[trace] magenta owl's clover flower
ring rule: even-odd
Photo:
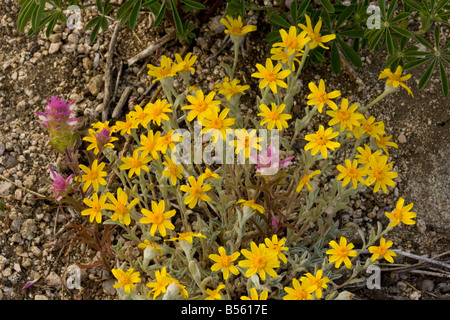
[[[296,156],[292,156],[282,160],[279,159],[280,154],[277,147],[276,149],[272,140],[269,146],[265,155],[257,155],[251,154],[250,157],[251,161],[256,164],[255,168],[257,173],[258,172],[262,175],[273,175],[277,173],[279,169],[283,169],[288,167],[292,160]]]
[[[70,185],[72,178],[73,174],[72,173],[69,177],[65,178],[60,174],[56,174],[50,165],[49,167],[52,179],[54,180],[54,182],[51,187],[52,190],[56,195],[55,199],[59,201],[59,200],[67,194],[71,189],[71,185]]]

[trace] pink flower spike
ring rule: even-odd
[[[37,279],[30,281],[29,280],[21,290],[25,290],[27,289],[36,283],[42,276],[41,274]]]
[[[275,148],[272,140],[267,150],[265,155],[259,155],[257,156],[253,155],[250,156],[253,163],[257,163],[255,167],[258,172],[263,175],[272,175],[277,173],[279,169],[283,169],[288,167],[292,160],[296,156],[292,156],[281,161],[279,160],[280,153],[278,152],[278,148]]]
[[[69,177],[65,178],[60,174],[56,174],[50,165],[49,168],[54,182],[51,187],[51,188],[56,194],[55,200],[59,200],[70,191],[70,183],[73,175],[72,173]]]

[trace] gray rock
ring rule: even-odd
[[[0,184],[0,195],[4,195],[8,193],[9,193],[9,191],[13,185],[9,182],[2,182],[4,183]]]
[[[6,156],[6,162],[5,160],[4,166],[7,170],[8,169],[15,167],[19,162],[16,158],[12,156],[8,156],[7,158]]]
[[[31,240],[34,238],[34,234],[37,228],[34,219],[27,219],[22,225],[20,232],[21,235],[24,239]]]
[[[73,33],[69,35],[67,39],[68,42],[72,44],[77,44],[79,40],[79,36],[77,34],[73,34]]]
[[[424,279],[426,280],[423,280],[422,285],[422,290],[425,291],[429,291],[427,292],[433,291],[434,287],[435,286],[433,281],[428,279]]]
[[[48,52],[49,54],[53,54],[59,51],[62,44],[62,42],[58,42],[54,43],[51,43],[50,48],[49,46]]]
[[[104,293],[108,294],[109,295],[114,296],[117,292],[115,288],[112,286],[115,284],[116,280],[114,279],[110,279],[102,282],[102,286]]]
[[[47,285],[51,287],[59,287],[62,285],[62,281],[61,277],[54,272],[52,271],[45,279]]]
[[[61,42],[62,36],[62,34],[60,33],[54,33],[50,35],[48,39],[51,43],[56,43]]]
[[[6,149],[5,144],[1,142],[0,143],[0,155],[1,157],[4,153]]]
[[[103,83],[102,76],[100,75],[97,76],[91,79],[88,85],[90,93],[94,96],[97,96],[102,88],[103,87]]]

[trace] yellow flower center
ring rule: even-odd
[[[248,149],[250,144],[250,138],[247,136],[246,136],[244,141],[245,149]]]
[[[340,248],[336,249],[337,255],[342,258],[347,257],[348,255],[348,249],[345,247],[338,247]]]
[[[385,255],[387,250],[386,249],[385,247],[381,246],[377,248],[377,253],[382,256],[383,256]]]
[[[363,129],[368,133],[372,133],[374,129],[372,125],[368,123],[364,123],[363,125]]]
[[[325,136],[324,135],[320,135],[318,134],[316,139],[316,143],[321,146],[326,145],[327,141],[328,143],[328,138]]]
[[[266,260],[264,256],[256,256],[253,261],[254,267],[257,269],[264,269],[266,265]]]
[[[265,80],[269,82],[273,82],[277,80],[277,74],[273,72],[267,72],[267,74],[265,76]]]
[[[297,291],[296,292],[296,298],[299,300],[305,300],[307,299],[307,295],[305,291],[301,289]]]
[[[325,103],[328,99],[327,94],[324,92],[320,92],[316,93],[316,99],[320,102]]]
[[[231,30],[230,31],[231,34],[236,35],[241,35],[242,33],[242,28],[239,26],[232,26]]]
[[[351,178],[354,178],[358,176],[358,172],[357,170],[353,168],[349,168],[347,172],[347,176]]]
[[[126,274],[124,274],[119,277],[119,282],[123,284],[124,286],[127,285],[131,283],[131,277],[130,277]]]
[[[142,165],[142,161],[139,159],[132,159],[131,162],[131,167],[135,169],[140,168]]]
[[[337,115],[338,118],[342,121],[348,120],[350,117],[350,113],[346,110],[340,110]]]
[[[96,171],[90,171],[87,175],[87,179],[91,181],[97,180],[99,176],[98,172]]]
[[[155,117],[160,116],[162,113],[162,108],[154,108],[152,112],[152,115]]]
[[[400,220],[402,220],[403,216],[403,214],[401,210],[395,209],[393,212],[393,217],[394,215],[395,219]]]
[[[229,256],[222,256],[220,262],[221,260],[221,265],[224,267],[230,267],[231,265],[231,260]]]
[[[321,39],[321,35],[318,33],[313,33],[311,36],[312,40],[316,42],[320,42],[322,41]]]
[[[127,207],[123,204],[119,202],[119,203],[116,204],[116,213],[121,216],[124,216],[128,211]]]
[[[201,187],[197,186],[193,186],[191,189],[191,194],[196,198],[200,198],[200,197],[202,194],[203,193]]]
[[[163,223],[164,219],[163,214],[159,212],[154,212],[153,219],[153,223],[158,225]]]
[[[272,121],[276,121],[280,119],[280,114],[278,112],[274,111],[273,111],[268,114],[268,118],[272,120]]]
[[[384,172],[382,170],[376,169],[374,170],[373,171],[373,175],[376,179],[380,181],[384,179]]]
[[[92,210],[95,212],[100,212],[101,210],[101,205],[98,203],[94,203],[92,207]]]
[[[219,118],[211,120],[211,127],[215,129],[222,129],[223,125],[222,120]]]
[[[195,106],[196,111],[200,113],[205,111],[207,108],[207,104],[203,101],[198,101]]]

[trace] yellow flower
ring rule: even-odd
[[[368,176],[366,180],[367,187],[371,185],[375,182],[374,191],[375,193],[379,190],[380,186],[385,194],[388,191],[386,186],[390,186],[394,187],[396,183],[392,180],[398,176],[398,172],[392,172],[390,171],[393,165],[392,163],[387,163],[387,156],[380,156],[377,161],[376,157],[371,157],[369,161],[369,167],[367,172]]]
[[[183,167],[181,164],[177,165],[167,156],[165,156],[166,160],[166,161],[162,164],[166,166],[162,173],[163,176],[170,177],[171,183],[174,187],[176,185],[177,181],[177,179],[181,179],[183,177],[182,173],[183,171]]]
[[[158,131],[154,134],[153,130],[149,130],[147,136],[143,135],[141,135],[140,145],[142,146],[137,149],[137,150],[142,152],[142,156],[146,156],[150,154],[153,158],[153,159],[158,160],[159,158],[158,149],[161,131]]]
[[[262,280],[264,281],[266,277],[266,273],[271,276],[275,278],[277,277],[277,272],[273,269],[280,267],[280,263],[277,258],[277,251],[268,249],[264,244],[255,245],[257,244],[252,241],[250,247],[251,245],[251,251],[242,248],[241,252],[248,260],[242,260],[238,263],[240,267],[248,268],[245,275],[247,277],[249,277],[257,273],[258,273]]]
[[[331,110],[326,112],[326,114],[332,117],[328,124],[330,126],[340,123],[340,131],[342,132],[347,129],[347,130],[352,131],[353,127],[358,127],[361,125],[359,121],[363,119],[364,116],[355,110],[359,107],[356,103],[352,105],[348,109],[348,99],[343,98],[341,104],[340,110],[335,111]]]
[[[318,88],[313,82],[308,83],[309,88],[312,93],[307,96],[308,102],[307,100],[307,105],[318,105],[318,110],[320,114],[325,104],[334,110],[337,110],[338,108],[335,102],[331,100],[341,95],[341,93],[338,89],[329,93],[326,93],[325,83],[323,79],[320,79]]]
[[[96,159],[92,162],[91,169],[84,165],[80,164],[79,167],[82,170],[87,174],[83,175],[82,176],[82,182],[85,182],[83,186],[83,191],[86,191],[89,187],[92,184],[94,191],[97,192],[99,188],[99,185],[106,185],[107,183],[105,179],[102,178],[106,176],[107,176],[107,172],[103,171],[102,171],[105,166],[103,162],[98,165],[98,160]]]
[[[249,200],[240,199],[240,200],[235,203],[237,204],[241,203],[241,207],[248,206],[252,208],[252,209],[261,213],[261,214],[264,213],[265,210],[264,207],[258,204],[257,205],[253,199]]]
[[[336,167],[341,173],[338,175],[337,180],[341,180],[344,179],[342,185],[342,186],[346,186],[351,180],[352,182],[354,190],[355,189],[357,188],[357,183],[358,181],[364,185],[365,185],[365,181],[362,177],[366,176],[367,174],[367,170],[363,167],[357,168],[358,164],[358,161],[354,159],[352,162],[348,159],[345,159],[345,167],[341,165],[337,165],[337,167]]]
[[[178,63],[173,63],[167,56],[163,55],[162,54],[161,65],[159,68],[150,64],[146,65],[149,69],[148,73],[151,77],[152,76],[156,78],[151,82],[153,83],[159,80],[169,77],[173,77],[175,76],[177,72],[181,71],[185,67],[185,63],[184,62]]]
[[[116,132],[120,131],[120,134],[123,135],[126,133],[129,134],[131,134],[131,129],[137,129],[138,127],[138,125],[133,117],[129,114],[127,114],[126,117],[126,121],[117,121],[115,125],[115,126],[112,127],[113,131]]]
[[[176,212],[175,210],[171,210],[165,213],[165,201],[161,200],[158,204],[156,201],[151,201],[151,205],[152,211],[148,210],[144,208],[141,211],[145,217],[140,219],[140,223],[147,224],[152,224],[151,228],[150,233],[153,238],[156,230],[158,230],[162,237],[166,237],[166,228],[170,230],[174,230],[174,225],[170,222],[170,218],[174,216]]]
[[[134,110],[130,111],[129,114],[134,120],[136,126],[142,125],[142,127],[147,128],[148,123],[150,122],[152,118],[150,114],[146,108],[142,109],[142,107],[138,105],[136,105]]]
[[[222,297],[219,292],[226,287],[224,286],[226,285],[220,284],[219,285],[215,290],[207,289],[206,290],[206,294],[208,294],[208,297],[205,298],[205,300],[222,300]]]
[[[284,291],[288,294],[283,297],[283,300],[311,300],[312,298],[312,292],[316,291],[316,286],[311,284],[308,278],[303,279],[302,283],[300,284],[299,280],[295,279],[292,279],[293,288],[289,287],[284,287]]]
[[[191,209],[196,206],[199,199],[208,202],[212,199],[204,193],[211,190],[211,186],[208,184],[203,185],[204,177],[200,176],[197,181],[192,175],[188,179],[190,186],[186,185],[181,185],[180,190],[190,194],[184,199],[184,204],[188,205]]]
[[[148,297],[153,291],[153,300],[155,300],[161,293],[165,293],[168,285],[173,282],[173,280],[170,275],[167,274],[166,267],[162,267],[162,269],[160,270],[156,270],[155,273],[155,282],[152,282],[146,283],[146,286],[153,289],[149,292],[148,293]]]
[[[394,227],[400,223],[401,222],[407,225],[414,225],[416,221],[412,220],[412,219],[416,217],[416,213],[409,211],[413,208],[413,203],[408,204],[407,206],[403,207],[404,203],[405,200],[403,198],[399,198],[398,203],[397,201],[396,207],[392,213],[385,213],[386,217],[387,217],[391,220],[389,225],[390,227]]]
[[[195,71],[196,70],[192,67],[196,60],[197,60],[197,56],[192,56],[192,53],[190,52],[188,53],[187,53],[184,59],[177,53],[175,54],[175,58],[178,64],[184,63],[184,65],[180,72],[189,72],[194,73]]]
[[[248,85],[239,85],[240,81],[241,80],[235,79],[234,79],[230,82],[228,77],[225,77],[223,83],[218,84],[214,86],[214,88],[218,88],[218,93],[223,95],[226,96],[227,101],[228,101],[234,96],[238,94],[243,94],[245,90],[249,89],[251,87]]]
[[[273,44],[273,47],[280,47],[284,49],[288,56],[294,55],[298,52],[302,51],[304,47],[311,39],[307,35],[306,31],[300,32],[297,36],[297,29],[294,25],[289,28],[289,34],[285,29],[280,29],[279,31],[282,41]]]
[[[97,121],[99,122],[92,123],[91,125],[95,130],[99,132],[104,129],[109,130],[111,130],[111,127],[109,125],[109,121],[104,121],[106,122]]]
[[[130,178],[135,174],[138,176],[140,176],[142,170],[149,172],[149,168],[145,164],[151,161],[153,159],[150,157],[146,157],[142,152],[139,156],[139,152],[136,148],[133,152],[133,153],[132,157],[122,157],[121,160],[124,163],[118,168],[121,170],[128,170],[129,168],[128,177]]]
[[[251,76],[256,78],[260,78],[262,79],[259,84],[259,88],[262,89],[268,85],[273,93],[277,93],[277,86],[284,88],[287,88],[287,84],[281,80],[285,78],[292,72],[289,70],[284,70],[280,71],[282,67],[281,63],[279,63],[274,67],[271,59],[267,57],[265,67],[260,64],[256,64],[256,68],[257,68],[259,72],[252,73]]]
[[[389,68],[384,69],[381,73],[380,72],[379,79],[389,78],[386,82],[387,87],[388,86],[392,86],[396,89],[399,85],[407,90],[408,94],[412,96],[414,98],[413,94],[409,87],[406,86],[403,82],[409,79],[412,75],[410,74],[406,75],[402,77],[401,75],[402,75],[403,70],[402,66],[398,66],[394,74]]]
[[[118,281],[117,283],[113,285],[114,288],[118,288],[123,287],[126,294],[129,294],[131,290],[135,290],[136,288],[137,287],[133,284],[141,282],[140,276],[140,272],[134,272],[134,268],[129,268],[126,273],[120,269],[113,269],[111,270],[114,276]]]
[[[268,292],[264,290],[261,293],[260,297],[258,297],[258,294],[256,289],[255,288],[251,288],[250,291],[250,297],[245,296],[241,296],[240,299],[243,300],[267,300],[268,296]]]
[[[201,122],[204,127],[201,132],[203,134],[206,132],[211,132],[211,137],[212,141],[217,142],[220,136],[221,140],[226,140],[226,130],[235,123],[235,118],[226,118],[229,112],[229,108],[224,108],[219,115],[218,110],[213,110],[209,115],[205,116],[205,119]]]
[[[357,251],[353,250],[354,245],[351,243],[347,244],[347,239],[341,236],[339,244],[333,240],[328,243],[333,249],[327,249],[326,254],[332,255],[331,256],[328,261],[331,263],[335,262],[335,268],[339,268],[343,261],[348,270],[351,268],[351,262],[349,257],[357,257]]]
[[[170,150],[174,150],[172,149],[176,147],[174,142],[178,142],[182,141],[182,135],[178,133],[174,133],[175,129],[171,129],[166,135],[162,136],[158,139],[157,145],[155,146],[156,150],[158,150],[162,152],[160,153],[166,154],[167,148],[170,148]]]
[[[300,192],[303,188],[306,185],[310,192],[311,191],[313,190],[309,182],[314,176],[320,174],[321,172],[321,170],[316,170],[309,174],[306,174],[301,178],[299,183],[296,189],[296,192]]]
[[[102,219],[102,215],[101,210],[106,209],[105,206],[106,198],[106,194],[101,195],[98,199],[98,195],[95,191],[92,196],[92,201],[88,198],[83,198],[83,202],[91,208],[87,209],[86,209],[81,212],[81,215],[90,215],[90,217],[89,221],[92,223],[95,219],[97,223],[101,223]]]
[[[277,253],[277,257],[281,260],[286,264],[287,260],[286,256],[281,252],[284,251],[288,251],[288,248],[282,246],[285,244],[286,240],[285,238],[278,240],[277,234],[273,234],[271,241],[269,238],[265,238],[265,243],[269,250],[275,250]]]
[[[289,55],[288,55],[283,47],[275,47],[277,48],[272,47],[270,51],[272,60],[280,61],[288,66],[289,62]],[[299,57],[303,54],[299,52],[300,53],[297,53],[293,59],[293,62],[297,62],[298,64],[302,63],[295,57]],[[295,63],[292,63],[292,70],[290,71],[294,72],[295,70]]]
[[[305,14],[306,21],[307,25],[299,24],[298,25],[302,30],[306,31],[311,40],[308,44],[311,50],[319,46],[320,46],[325,49],[330,49],[322,44],[328,42],[336,38],[336,34],[332,34],[321,36],[320,30],[322,25],[322,21],[320,17],[319,20],[315,27],[312,26],[311,20],[309,16]]]
[[[168,103],[166,99],[161,100],[160,98],[153,103],[149,103],[145,106],[145,110],[149,116],[149,121],[146,122],[144,127],[147,128],[147,125],[150,120],[155,124],[159,126],[161,125],[161,120],[171,121],[170,120],[169,116],[165,113],[173,112],[171,111],[173,110],[169,108],[173,105]]]
[[[289,126],[286,120],[293,118],[290,114],[283,114],[283,111],[286,106],[284,103],[277,107],[275,103],[271,102],[272,111],[264,104],[260,104],[259,109],[263,112],[256,114],[264,118],[260,124],[262,126],[267,123],[268,124],[267,128],[271,131],[275,125],[279,131],[281,131]]]
[[[224,281],[225,280],[227,280],[230,272],[234,274],[235,275],[239,275],[239,270],[231,263],[234,261],[240,256],[240,252],[236,252],[230,255],[226,255],[226,250],[222,246],[217,249],[219,250],[218,251],[219,255],[215,254],[211,254],[210,253],[209,258],[215,262],[217,262],[211,266],[211,270],[216,272],[222,269]]]
[[[163,253],[163,252],[157,244],[153,243],[152,243],[147,239],[145,239],[144,242],[142,242],[138,244],[138,248],[140,248],[144,249],[148,247],[155,249],[161,256]]]
[[[381,237],[379,246],[371,246],[368,248],[369,252],[373,254],[370,261],[374,261],[380,256],[387,260],[388,262],[393,263],[394,261],[392,257],[397,255],[395,252],[388,250],[393,244],[393,242],[391,241],[386,242],[385,238]]]
[[[378,160],[381,155],[382,154],[380,150],[378,150],[373,153],[372,152],[370,148],[367,144],[364,144],[364,148],[360,147],[357,148],[357,151],[360,153],[355,156],[356,160],[357,159],[358,163],[360,163],[366,166],[368,166],[370,162],[370,157],[372,156],[376,158],[374,159],[378,161]]]
[[[100,129],[97,131],[92,130],[94,129],[88,129],[89,137],[84,137],[83,140],[92,143],[87,147],[87,151],[94,149],[94,154],[97,155],[102,149],[102,151],[107,148],[114,148],[114,144],[110,143],[118,140],[118,138],[110,136],[112,132],[112,130],[106,129],[108,131],[102,131],[105,129]]]
[[[131,222],[130,211],[139,201],[137,198],[133,200],[128,205],[128,197],[126,193],[121,189],[123,188],[117,188],[117,200],[112,193],[108,192],[107,195],[108,199],[113,203],[111,204],[105,204],[105,209],[110,210],[115,212],[111,217],[111,220],[118,221],[128,226]]]
[[[327,150],[329,149],[333,150],[341,145],[339,143],[330,140],[339,135],[339,132],[333,132],[333,129],[331,128],[324,129],[323,125],[319,125],[319,130],[314,134],[310,134],[305,136],[305,140],[310,141],[304,148],[306,152],[310,149],[312,149],[311,153],[313,156],[320,151],[323,158],[326,159],[327,157]]]
[[[192,243],[194,237],[203,238],[207,239],[206,238],[206,236],[200,233],[188,232],[184,233],[178,233],[178,237],[171,238],[164,241],[173,241],[177,240],[182,241],[187,241],[188,243]]]
[[[387,156],[389,156],[389,154],[387,150],[387,146],[392,146],[390,147],[398,148],[398,146],[395,142],[391,141],[389,141],[392,137],[392,135],[388,135],[390,136],[379,136],[379,137],[375,139],[376,143],[379,148],[383,149]]]
[[[255,128],[249,132],[245,129],[238,129],[234,131],[236,136],[237,140],[229,142],[229,145],[236,147],[235,154],[239,154],[243,149],[246,160],[250,157],[250,152],[254,152],[254,149],[259,150],[263,149],[258,143],[263,139],[256,136],[257,132]]]
[[[183,106],[182,109],[191,110],[187,116],[187,119],[190,123],[196,116],[198,121],[202,121],[206,116],[210,116],[212,112],[217,111],[217,112],[221,109],[217,106],[220,104],[220,100],[213,100],[215,95],[214,91],[211,92],[205,97],[202,90],[196,90],[196,97],[188,94],[187,99],[192,105]]]
[[[376,139],[378,139],[385,134],[385,127],[383,122],[381,121],[375,122],[375,117],[371,116],[367,120],[364,116],[362,119],[362,123],[359,131],[362,135],[363,134],[367,133],[368,134]],[[359,137],[355,135],[356,138],[359,139]]]
[[[307,277],[310,281],[310,285],[312,286],[316,286],[316,288],[314,291],[315,295],[317,299],[321,299],[322,297],[322,288],[325,289],[328,287],[327,284],[330,281],[328,277],[323,277],[323,271],[318,269],[315,275],[308,273],[303,277],[299,279],[305,281]]]
[[[206,168],[204,173],[201,174],[201,177],[202,175],[204,179],[214,178],[216,179],[220,179],[220,177],[217,173],[213,173],[209,168]]]
[[[225,34],[229,34],[231,38],[234,43],[240,43],[243,37],[242,36],[250,32],[252,32],[256,30],[258,28],[254,25],[249,25],[243,26],[243,24],[241,16],[237,16],[239,17],[237,19],[233,19],[232,17],[227,15],[226,17],[228,21],[223,18],[219,21],[226,26]]]

